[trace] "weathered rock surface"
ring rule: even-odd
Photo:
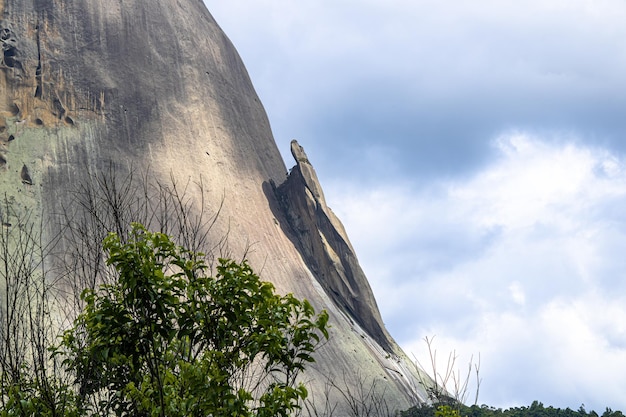
[[[272,137],[267,117],[236,51],[200,0],[0,0],[0,191],[11,204],[11,211],[0,213],[7,224],[22,210],[33,211],[51,237],[56,231],[54,217],[65,210],[77,186],[89,180],[91,174],[114,168],[119,171],[149,170],[158,182],[203,183],[206,194],[190,198],[189,210],[221,212],[209,235],[218,240],[227,235],[230,252],[235,256],[246,253],[253,267],[280,290],[308,298],[318,309],[327,308],[333,325],[330,341],[319,351],[318,361],[312,374],[314,393],[322,394],[325,378],[343,378],[349,383],[379,379],[387,381],[386,396],[404,407],[425,396],[409,362],[385,330],[373,296],[341,223],[327,206],[313,168],[297,143],[291,148],[298,164],[289,176]]]

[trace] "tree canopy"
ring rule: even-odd
[[[60,343],[51,349],[53,356],[62,359],[63,370],[74,378],[67,384],[60,384],[53,392],[66,394],[42,405],[37,392],[30,392],[18,383],[11,392],[3,392],[4,405],[1,416],[30,415],[204,416],[287,416],[298,408],[307,395],[307,390],[298,377],[308,363],[313,362],[314,349],[328,336],[326,311],[316,314],[311,304],[290,294],[278,295],[271,283],[261,281],[247,263],[221,259],[212,277],[202,254],[177,246],[166,234],[149,232],[141,224],[133,224],[128,238],[123,240],[116,233],[110,233],[103,242],[108,265],[116,271],[116,282],[83,291],[85,306],[70,329],[66,330]]]
[[[479,405],[465,406],[459,403],[458,408],[447,405],[423,405],[414,407],[400,413],[400,417],[451,417],[450,414],[455,414],[464,417],[625,417],[621,411],[615,411],[608,407],[601,415],[594,411],[586,411],[584,405],[581,405],[577,411],[567,408],[563,409],[545,405],[539,401],[535,401],[529,406],[512,407],[507,409],[495,408],[487,405],[477,406]]]

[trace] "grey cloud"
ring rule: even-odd
[[[230,27],[243,55],[251,57],[248,67],[269,113],[279,143],[283,146],[296,136],[307,148],[316,147],[322,157],[318,170],[337,175],[374,179],[401,175],[426,178],[441,176],[466,176],[491,159],[489,142],[503,130],[516,128],[549,131],[575,131],[587,140],[626,153],[626,120],[623,116],[626,100],[621,92],[626,85],[623,38],[626,34],[619,21],[604,19],[603,10],[598,10],[599,16],[577,7],[548,7],[539,2],[525,4],[481,2],[468,6],[454,1],[435,5],[429,2],[370,3],[355,10],[350,3],[314,7],[315,16],[286,15],[283,23],[273,17],[270,3],[257,6],[260,13],[266,12],[271,20],[251,19]],[[373,166],[368,159],[368,147],[383,151],[394,164],[393,168]],[[265,34],[266,38],[256,36],[255,31]]]
[[[436,96],[424,96],[419,92],[374,82],[368,82],[319,100],[320,104],[304,122],[304,142],[313,143],[327,154],[352,161],[351,165],[334,165],[331,158],[322,168],[334,175],[384,175],[384,171],[358,162],[370,163],[362,156],[368,147],[381,147],[389,153],[395,164],[390,173],[413,177],[417,179],[452,176],[467,176],[493,158],[491,143],[496,136],[504,131],[514,129],[541,132],[576,132],[577,136],[588,142],[601,144],[623,153],[626,149],[626,120],[623,116],[626,100],[615,93],[605,94],[580,91],[574,85],[570,92],[560,93],[549,88],[530,90],[517,89],[513,86],[498,92],[490,86],[487,80],[478,80],[472,90],[458,93],[444,102]]]

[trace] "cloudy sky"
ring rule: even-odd
[[[626,410],[626,4],[621,0],[438,0],[204,0],[208,7],[240,52],[269,115],[277,143],[290,167],[289,140],[297,138],[316,168],[330,205],[343,221],[376,294],[387,328],[408,353],[426,361],[424,336],[434,336],[440,357],[455,348],[462,366],[480,352],[482,383],[479,402],[501,407],[528,405],[535,399],[556,407]]]

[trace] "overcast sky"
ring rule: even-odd
[[[455,348],[462,364],[480,352],[482,384],[479,402],[500,407],[529,405],[534,399],[556,407],[604,411],[605,406],[626,411],[626,3],[622,0],[324,0],[204,0],[209,9],[240,52],[270,119],[276,140],[290,168],[289,141],[295,137],[303,145],[320,178],[329,204],[344,223],[376,295],[387,328],[408,353],[426,359],[423,337],[433,335],[441,356]]]

